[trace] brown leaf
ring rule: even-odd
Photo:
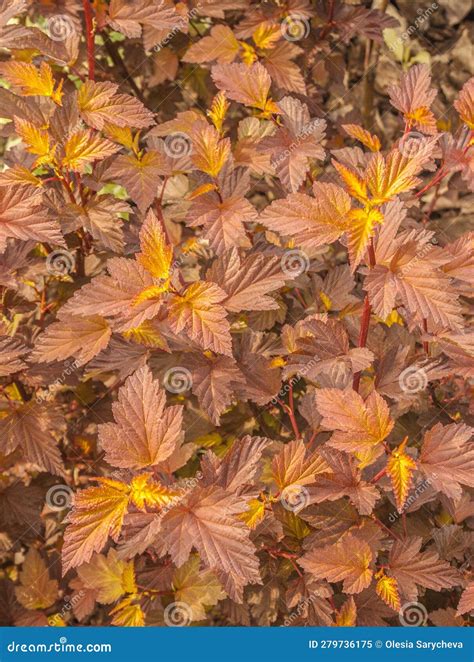
[[[372,553],[367,543],[348,533],[335,544],[315,549],[307,553],[298,561],[305,571],[310,573],[317,578],[325,578],[330,582],[343,581],[343,588],[346,593],[359,593],[369,585],[372,579],[373,571],[371,567],[373,563]]]
[[[446,562],[439,559],[438,555],[432,550],[420,552],[422,537],[412,537],[402,541],[395,541],[391,550],[389,560],[389,572],[397,581],[401,594],[408,600],[417,600],[417,585],[437,591],[459,585],[462,581],[460,573]]]
[[[457,501],[462,497],[462,484],[474,487],[474,445],[469,443],[472,438],[472,429],[465,425],[452,423],[446,426],[439,423],[426,432],[424,438],[419,459],[419,467],[433,487]]]
[[[154,381],[148,366],[143,366],[127,379],[119,391],[118,400],[112,406],[115,423],[106,423],[99,426],[99,440],[106,453],[105,458],[113,466],[132,469],[140,469],[158,464],[167,459],[181,442],[182,406],[165,407],[166,399],[166,392],[159,388],[158,381]]]
[[[249,530],[242,521],[235,516],[242,511],[242,500],[226,492],[220,487],[212,486],[205,488],[197,488],[163,517],[161,531],[166,548],[176,565],[180,567],[187,561],[193,547],[197,550],[204,564],[210,569],[216,572],[223,584],[225,590],[234,601],[241,602],[243,587],[249,583],[261,583],[258,567],[258,562],[253,544],[249,541]]]

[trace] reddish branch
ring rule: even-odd
[[[384,468],[381,470],[372,478],[371,483],[375,483],[379,480],[384,476],[386,475],[386,468]]]
[[[358,347],[362,348],[366,346],[370,321],[371,311],[371,307],[368,295],[366,295],[364,300],[358,344]],[[368,248],[369,262],[370,269],[374,267],[376,263],[375,250],[372,238]],[[361,372],[359,371],[354,375],[353,382],[353,389],[358,392],[360,383]]]
[[[277,402],[288,415],[289,416],[293,431],[295,435],[296,439],[299,439],[301,435],[300,434],[296,419],[294,410],[280,399],[281,398],[276,398]]]
[[[94,31],[92,8],[89,0],[83,0],[83,7],[85,16],[86,30],[86,40],[88,59],[88,76],[90,80],[95,80],[95,74]]]

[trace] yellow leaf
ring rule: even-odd
[[[206,193],[217,189],[216,185],[212,183],[205,183],[200,186],[191,193],[187,198],[188,200],[192,200]]]
[[[298,540],[302,540],[310,534],[311,530],[304,520],[298,516],[295,512],[282,508],[278,514],[278,520],[282,523],[284,535],[294,538]]]
[[[173,577],[172,583],[175,594],[175,600],[186,604],[189,608],[185,614],[190,620],[195,621],[203,620],[206,616],[205,607],[214,605],[220,600],[225,598],[226,594],[223,590],[221,584],[213,573],[206,569],[200,570],[200,560],[198,555],[191,555],[187,562],[175,570]]]
[[[377,582],[376,587],[376,591],[379,596],[386,604],[397,612],[400,610],[400,599],[397,582],[395,578],[389,577],[384,574],[383,571],[379,571],[376,575]]]
[[[402,326],[404,325],[404,321],[396,309],[393,309],[389,315],[383,320],[382,321],[386,326],[390,327],[394,324],[398,324]]]
[[[118,143],[137,154],[139,150],[140,131],[138,131],[134,137],[130,127],[121,127],[111,123],[105,123],[103,130],[107,137],[111,140]]]
[[[411,155],[405,156],[395,148],[387,155],[386,159],[378,152],[374,153],[367,168],[366,175],[366,181],[371,194],[374,198],[370,201],[372,205],[379,205],[392,199],[396,196],[413,188],[418,182],[416,175],[422,168],[423,152],[427,150],[420,149],[418,154]]]
[[[130,627],[141,627],[145,625],[145,618],[140,605],[133,602],[133,598],[126,598],[118,604],[115,608],[111,610],[110,615],[115,615],[112,621],[112,625]]]
[[[372,151],[380,151],[381,145],[379,138],[371,133],[360,126],[356,124],[347,124],[342,126],[342,127],[346,132],[349,136],[360,142],[365,146]]]
[[[38,165],[50,163],[54,157],[54,148],[51,150],[49,136],[47,131],[39,128],[30,122],[15,116],[15,130],[18,135],[26,146],[28,152],[38,156],[34,165]]]
[[[335,626],[344,627],[352,627],[356,626],[357,610],[354,599],[351,595],[344,604],[340,610],[336,611],[336,615]]]
[[[463,121],[470,129],[474,129],[474,78],[471,77],[464,85],[458,97],[454,102],[454,106]]]
[[[78,131],[70,136],[64,146],[64,155],[62,159],[62,165],[71,170],[82,171],[85,165],[89,164],[97,160],[110,156],[120,149],[110,141],[102,137],[98,134],[86,129]]]
[[[126,562],[118,558],[116,550],[111,549],[106,556],[102,554],[95,554],[91,561],[80,566],[77,571],[80,578],[86,587],[97,590],[97,601],[103,604],[109,604],[114,602],[127,593],[135,594],[137,589],[135,581],[134,566],[133,561]]]
[[[346,189],[351,196],[363,203],[367,202],[367,187],[363,179],[354,172],[335,160],[331,162],[338,172],[345,184]]]
[[[168,349],[168,345],[165,338],[158,330],[151,320],[147,320],[139,326],[125,331],[122,335],[128,340],[150,347],[164,349]]]
[[[150,286],[145,289],[133,298],[132,305],[136,306],[146,301],[157,298],[160,298],[162,294],[168,290],[169,281],[165,281],[162,285],[156,285]]]
[[[436,127],[436,122],[434,116],[431,110],[427,106],[424,106],[413,109],[411,112],[404,113],[404,117],[411,127],[411,125],[416,125],[421,128],[426,127]]]
[[[153,481],[150,474],[142,474],[133,478],[130,487],[130,500],[140,509],[145,511],[147,507],[151,508],[156,507],[162,507],[172,502],[179,494],[177,491],[171,490],[160,484]]]
[[[219,133],[222,133],[222,128],[225,117],[230,104],[227,100],[224,92],[220,91],[213,99],[211,106],[211,108],[207,113]]]
[[[326,310],[326,311],[330,311],[332,307],[332,302],[330,298],[322,291],[319,291],[319,296],[323,305]]]
[[[281,38],[282,34],[280,25],[276,25],[268,22],[263,22],[257,27],[252,36],[254,42],[258,48],[265,49],[273,48],[276,42]]]
[[[372,464],[380,455],[379,449],[376,445],[372,448],[369,448],[362,451],[358,451],[354,452],[354,455],[358,461],[357,466],[359,470],[361,470]]]
[[[417,467],[416,463],[410,456],[405,453],[405,448],[408,438],[407,436],[400,446],[390,454],[387,464],[387,472],[390,477],[396,500],[398,510],[401,512],[407,498],[413,477],[413,474]]]
[[[61,613],[58,612],[48,616],[48,625],[52,627],[66,627],[67,625]]]
[[[45,562],[39,553],[35,548],[31,547],[26,555],[19,577],[20,585],[15,588],[16,597],[20,604],[27,609],[35,610],[38,609],[46,609],[55,603],[58,597],[58,581],[50,579],[48,569]]]
[[[280,114],[281,112],[277,104],[270,98],[266,100],[266,102],[263,109],[261,115],[260,113],[260,117],[264,118],[268,118],[272,116],[274,114]]]
[[[61,105],[62,89],[63,80],[61,80],[56,89],[51,67],[45,61],[41,62],[39,69],[33,64],[11,60],[0,64],[0,73],[12,86],[20,91],[23,96],[43,96],[50,97],[56,104]]]
[[[22,185],[38,187],[42,187],[42,182],[39,178],[32,174],[29,169],[19,165],[15,165],[2,173],[0,173],[0,186],[17,185]]]
[[[193,144],[193,149],[191,159],[194,165],[200,170],[213,177],[217,176],[230,155],[230,140],[227,138],[222,139],[215,128],[200,121],[197,127],[194,128],[191,136]]]
[[[74,501],[74,507],[69,516],[69,524],[64,534],[63,555],[63,566],[65,571],[90,560],[94,552],[99,552],[108,540],[109,535],[116,540],[122,528],[123,520],[128,508],[130,487],[120,481],[104,478],[96,478],[100,485],[77,492]]]
[[[242,62],[246,65],[250,65],[254,63],[258,58],[257,54],[253,46],[243,41],[239,41],[239,45],[241,46],[242,51],[240,55]]]
[[[265,513],[265,502],[258,499],[251,499],[248,503],[248,510],[238,515],[239,519],[240,519],[251,529],[255,529],[258,524],[264,519]]]
[[[383,215],[379,210],[375,209],[366,208],[364,209],[354,209],[349,212],[350,223],[348,231],[348,248],[352,271],[356,268],[363,256],[366,250],[370,239],[374,233],[376,225],[383,221]]]
[[[165,235],[155,214],[150,209],[140,232],[140,241],[141,251],[137,256],[137,261],[155,278],[165,281],[169,278],[173,254],[173,248],[167,244]]]

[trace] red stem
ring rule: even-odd
[[[372,517],[373,521],[386,531],[388,535],[399,541],[402,539],[389,528],[384,524],[374,515],[370,516]]]
[[[364,306],[362,314],[361,324],[358,345],[361,348],[365,347],[367,341],[370,319],[371,312],[371,308],[369,298],[366,294],[364,301]],[[359,371],[354,375],[353,382],[353,389],[358,392],[360,383],[361,372]]]
[[[385,475],[386,475],[386,468],[384,468],[381,470],[372,478],[371,483],[375,483],[379,480]]]
[[[429,345],[428,341],[423,341],[423,347],[425,354],[429,356]],[[426,318],[423,318],[423,329],[425,333],[428,333],[428,329],[427,320]]]
[[[362,348],[366,346],[370,321],[371,311],[371,307],[368,295],[366,295],[364,301],[364,306],[362,314],[360,332],[358,344],[358,347]],[[368,247],[369,265],[372,270],[376,263],[375,249],[374,245],[372,237]],[[360,383],[361,371],[355,373],[353,380],[353,389],[358,392]]]
[[[296,439],[300,439],[300,434],[294,413],[290,407],[279,398],[277,397],[276,399],[278,403],[282,408],[288,414]]]
[[[91,81],[95,80],[95,74],[94,33],[93,17],[92,8],[89,0],[83,0],[83,7],[85,16],[86,28],[86,39],[88,59],[88,76]]]
[[[295,414],[294,404],[293,391],[293,385],[290,381],[289,386],[289,397],[290,417],[294,431],[298,439],[301,436],[299,430],[296,419]]]

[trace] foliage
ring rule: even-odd
[[[400,625],[406,604],[418,603],[424,623],[467,625],[474,590],[468,563],[474,465],[468,402],[474,359],[468,307],[473,271],[473,233],[466,231],[466,206],[474,181],[474,79],[457,74],[458,90],[436,89],[437,71],[426,50],[413,55],[397,30],[407,22],[390,4],[387,13],[352,2],[295,0],[176,3],[169,0],[0,1],[0,94],[4,167],[0,175],[0,278],[2,301],[0,349],[0,481],[1,623],[20,625]]]

